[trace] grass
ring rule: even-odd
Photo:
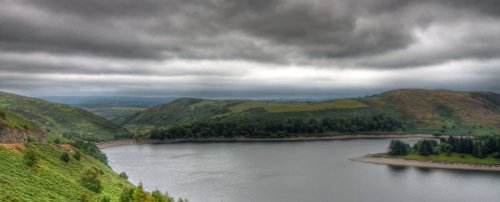
[[[102,197],[107,196],[113,201],[118,201],[123,188],[133,186],[126,180],[121,178],[108,167],[102,163],[95,159],[82,153],[80,161],[75,160],[72,155],[68,164],[59,159],[61,155],[65,151],[71,154],[77,150],[68,145],[54,145],[37,143],[29,146],[36,151],[39,160],[35,167],[29,167],[24,164],[23,154],[27,151],[27,147],[22,144],[18,144],[0,145],[0,201],[4,201],[10,199],[21,201],[79,201],[82,194],[87,195],[90,201],[99,201]],[[103,174],[99,176],[102,182],[103,188],[101,193],[97,194],[82,186],[79,181],[82,173],[88,169],[92,169],[93,167],[102,170]]]
[[[0,93],[0,108],[8,112],[16,114],[36,123],[48,133],[62,135],[66,133],[77,134],[86,139],[98,141],[102,141],[114,139],[116,135],[126,135],[129,133],[124,128],[92,113],[78,108],[62,104],[53,103],[38,99],[31,98],[5,93]]]
[[[0,110],[0,114],[3,114],[0,118],[0,126],[5,126],[10,128],[14,128],[24,130],[38,130],[39,128],[37,124],[22,117],[18,115],[9,112],[3,111]]]
[[[492,165],[500,165],[500,159],[496,159],[491,155],[485,156],[487,157],[481,158],[475,157],[469,154],[452,153],[448,156],[446,153],[442,153],[435,155],[424,156],[416,154],[410,154],[402,156],[393,156],[383,153],[379,154],[372,154],[368,155],[369,157],[380,158],[400,158],[408,160],[428,161],[444,163],[460,163],[469,164]]]
[[[368,107],[368,105],[353,99],[339,99],[337,100],[333,100],[325,102],[311,103],[294,103],[274,102],[269,104],[264,108],[270,112],[294,112],[315,111],[331,109],[348,109]]]

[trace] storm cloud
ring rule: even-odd
[[[0,90],[33,95],[111,94],[118,95],[161,95],[223,97],[293,97],[316,96],[327,97],[361,95],[397,88],[447,88],[457,90],[477,90],[500,91],[500,2],[492,0],[317,0],[88,0],[0,0]]]

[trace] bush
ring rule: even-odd
[[[104,196],[101,200],[101,202],[111,202],[111,200],[108,196]]]
[[[98,193],[100,192],[102,188],[102,184],[99,178],[98,177],[99,175],[96,169],[94,167],[93,169],[89,169],[85,171],[81,177],[81,185],[96,193]]]
[[[128,176],[125,172],[121,172],[119,175],[120,177],[124,179],[128,179]]]
[[[78,201],[83,202],[89,202],[89,198],[87,194],[85,193],[84,193],[80,195],[80,200]]]
[[[36,152],[32,149],[28,149],[28,150],[24,155],[24,162],[26,166],[32,167],[36,165],[38,161],[38,156]]]
[[[75,159],[79,161],[81,158],[81,153],[78,151],[76,151],[76,152],[73,156]]]
[[[60,144],[61,142],[59,138],[55,138],[57,139],[54,139],[53,143],[56,144]]]
[[[125,188],[120,195],[119,201],[122,202],[131,202],[132,200],[133,195],[134,191],[134,189],[126,188]]]
[[[68,161],[69,163],[70,158],[69,154],[66,152],[64,152],[60,157],[61,160],[67,163]]]
[[[495,152],[492,154],[494,158],[500,159],[500,153],[499,152]]]
[[[30,134],[27,138],[27,142],[31,143],[36,142],[38,142],[38,139],[35,137],[31,135]]]

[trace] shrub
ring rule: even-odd
[[[89,198],[87,194],[85,193],[84,193],[80,195],[80,200],[78,201],[83,202],[89,202],[89,199],[87,198]]]
[[[73,156],[75,159],[79,161],[81,158],[81,153],[78,151],[76,151],[76,152]]]
[[[133,195],[134,191],[134,189],[129,188],[125,188],[120,195],[119,201],[122,202],[131,202],[132,200]]]
[[[35,137],[31,135],[30,134],[27,138],[27,142],[31,143],[36,142],[38,142],[38,139]]]
[[[128,179],[128,176],[125,172],[121,172],[119,175],[120,177],[124,179]]]
[[[54,139],[53,143],[54,141],[54,144],[60,144],[61,142],[59,138],[55,138],[57,139]]]
[[[104,196],[101,200],[101,202],[111,202],[111,200],[108,196]]]
[[[60,157],[61,160],[67,163],[68,161],[69,163],[70,158],[69,154],[66,152],[64,152]]]
[[[24,157],[24,162],[26,166],[32,167],[36,165],[38,161],[38,156],[36,152],[32,149],[28,149],[26,153],[25,152],[23,159]]]
[[[98,193],[100,192],[102,188],[102,184],[98,176],[99,175],[95,168],[91,169],[89,169],[85,171],[81,177],[81,185],[96,193]]]
[[[500,153],[499,152],[495,152],[492,154],[494,158],[500,159]]]

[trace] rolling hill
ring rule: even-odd
[[[122,96],[47,96],[39,98],[45,100],[52,102],[65,104],[84,109],[114,122],[114,123],[121,124],[124,118],[157,105],[169,103],[177,98],[171,97],[144,97]]]
[[[62,135],[68,137],[73,137],[95,141],[102,141],[114,139],[114,138],[128,136],[129,133],[126,129],[92,113],[82,109],[63,104],[54,103],[38,99],[32,98],[6,93],[0,93],[0,109],[10,113],[18,115],[38,124],[47,134]]]
[[[174,125],[191,124],[206,120],[214,120],[225,122],[261,120],[266,121],[289,119],[301,119],[305,120],[341,117],[361,117],[382,114],[399,119],[405,123],[405,129],[401,133],[431,133],[438,132],[450,134],[472,134],[476,135],[497,133],[500,128],[500,95],[488,92],[461,92],[442,90],[403,89],[390,91],[377,95],[360,98],[338,99],[320,102],[283,102],[248,100],[213,100],[184,98],[176,100],[168,104],[157,106],[138,113],[132,116],[125,122],[124,126],[134,133],[142,133],[155,128],[167,128]]]

